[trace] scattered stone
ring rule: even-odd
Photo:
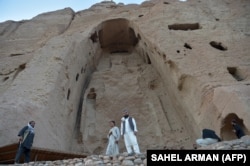
[[[99,155],[94,155],[88,156],[85,158],[77,158],[65,160],[47,161],[43,161],[31,162],[26,166],[52,166],[56,165],[65,166],[146,166],[147,164],[147,156],[146,152],[140,154],[136,154],[132,156],[128,156],[128,155],[129,154],[124,152],[119,155],[115,156]],[[221,150],[237,150],[250,149],[250,136],[248,135],[239,139],[228,141],[219,142],[214,144],[203,147],[196,148],[199,150],[205,149],[210,150],[208,149]],[[26,164],[18,164],[23,166]]]

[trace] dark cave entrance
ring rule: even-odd
[[[237,139],[237,138],[234,132],[233,133],[233,128],[231,124],[232,119],[235,119],[237,122],[242,128],[245,132],[246,135],[248,132],[244,124],[243,120],[238,117],[235,113],[231,113],[227,115],[222,122],[222,127],[220,132],[221,134],[221,138],[224,140],[230,140]]]
[[[101,49],[105,52],[114,53],[131,53],[138,42],[138,39],[135,34],[134,29],[130,26],[130,22],[126,19],[120,18],[116,18],[118,19],[113,19],[102,22],[98,27],[98,36],[96,31],[91,36],[92,41],[95,42],[98,37],[100,45]]]

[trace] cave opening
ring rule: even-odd
[[[220,131],[221,136],[222,140],[230,140],[237,139],[237,138],[234,132],[233,133],[233,128],[231,122],[234,118],[235,119],[238,125],[243,129],[246,134],[247,132],[247,130],[244,124],[243,120],[238,117],[237,114],[233,113],[228,114],[224,119],[223,119],[221,123],[222,123]]]
[[[209,44],[214,48],[219,50],[222,51],[226,51],[227,49],[228,48],[221,43],[222,42],[211,41]]]
[[[127,20],[122,18],[118,18],[118,19],[107,20],[100,25],[100,30],[98,31],[98,35],[101,49],[105,52],[105,51],[111,53],[131,53],[138,42],[138,39],[133,28],[131,27],[130,26],[130,22]]]
[[[196,30],[201,29],[201,27],[199,23],[186,23],[182,24],[176,24],[168,25],[168,29],[171,30],[181,30],[185,31],[192,30]]]
[[[234,79],[238,81],[243,81],[244,79],[245,78],[241,75],[243,75],[242,72],[241,73],[239,69],[236,68],[238,67],[227,67],[227,69],[229,73],[230,74],[231,74]]]

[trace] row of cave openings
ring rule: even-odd
[[[199,23],[195,23],[193,24],[176,24],[170,25],[168,26],[169,30],[182,30],[186,31],[191,30],[196,30],[201,29],[201,25],[200,27]],[[247,76],[247,74],[239,68],[237,67],[227,67],[227,70],[229,74],[231,74],[234,79],[238,81],[244,81]],[[210,46],[216,49],[221,51],[225,51],[229,49],[226,46],[220,42],[214,41],[209,42]],[[184,47],[187,49],[192,49],[192,46],[190,44],[186,43],[184,43]],[[180,50],[175,51],[178,53],[180,53]],[[184,55],[186,55],[185,52]]]
[[[81,74],[85,73],[87,66],[86,64],[85,67],[82,67],[80,72]],[[72,89],[68,88],[67,95],[67,100],[69,100],[70,96],[71,90]],[[78,72],[75,77],[76,83],[79,79],[80,74]]]

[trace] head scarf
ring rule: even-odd
[[[28,122],[28,126],[27,124],[28,127],[28,130],[32,133],[34,133],[34,129]]]

